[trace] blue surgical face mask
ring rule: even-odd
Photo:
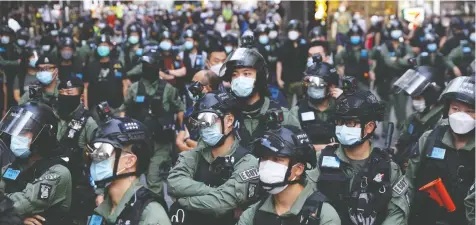
[[[187,41],[184,43],[184,47],[188,50],[189,50],[193,49],[194,45],[192,41]]]
[[[129,43],[132,44],[137,44],[139,41],[139,37],[137,36],[130,36],[128,39]]]
[[[392,38],[392,39],[396,40],[400,38],[401,36],[402,38],[403,32],[400,30],[394,30],[392,31],[391,31],[390,35]]]
[[[312,58],[310,56],[307,60],[307,67],[309,67],[313,65],[314,63]]]
[[[135,53],[136,53],[136,56],[142,56],[143,54],[143,49],[142,48],[138,48]]]
[[[312,86],[308,88],[307,91],[308,96],[313,99],[323,99],[325,96],[325,88],[321,88],[313,87]]]
[[[29,62],[29,66],[35,68],[36,68],[36,66],[37,58],[32,58],[34,59],[30,59]]]
[[[350,39],[351,44],[356,45],[360,44],[361,38],[360,36],[351,36]]]
[[[53,80],[53,73],[49,71],[39,71],[36,76],[39,81],[44,85],[49,85]]]
[[[28,158],[31,153],[31,152],[28,146],[30,139],[26,137],[20,136],[12,136],[11,138],[11,142],[10,147],[15,156],[19,158]]]
[[[266,35],[262,35],[260,36],[259,37],[259,42],[264,45],[269,43],[269,37]]]
[[[97,162],[95,161],[92,162],[90,168],[90,172],[91,176],[94,181],[100,181],[109,178],[113,176],[113,170],[112,166],[113,158],[111,157],[107,159],[102,161]]]
[[[160,46],[161,49],[165,51],[167,51],[171,49],[172,45],[169,41],[162,41],[159,46]]]
[[[335,132],[338,139],[341,144],[344,145],[350,146],[360,141],[361,141],[361,128],[355,127],[351,127],[343,126],[338,130],[336,126],[336,132]]]
[[[239,76],[238,78],[233,79],[231,83],[232,87],[231,88],[235,95],[239,97],[248,97],[252,92],[254,88],[255,79],[243,76]]]
[[[25,46],[26,44],[26,40],[20,39],[18,39],[17,42],[18,45],[21,46]]]
[[[110,54],[110,50],[108,46],[100,46],[97,48],[97,52],[99,56],[104,57],[108,56]]]
[[[427,48],[429,52],[435,52],[437,49],[437,44],[435,43],[431,43],[427,45]]]
[[[209,127],[200,129],[200,135],[204,142],[208,145],[212,147],[215,147],[220,140],[224,137],[224,134],[222,134],[219,123],[217,123]]]
[[[233,51],[233,47],[231,46],[225,46],[224,48],[227,54],[231,53]]]
[[[10,37],[8,36],[2,36],[0,39],[1,39],[1,43],[4,44],[8,44],[10,41]]]

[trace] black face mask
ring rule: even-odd
[[[154,81],[158,79],[159,76],[157,71],[158,70],[153,67],[143,65],[142,68],[143,78],[150,81]]]
[[[80,95],[74,96],[58,95],[58,109],[57,109],[59,117],[63,119],[68,117],[78,106],[80,103]]]

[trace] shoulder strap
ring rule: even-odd
[[[138,82],[137,92],[137,96],[147,96],[147,94],[146,89],[144,84],[140,79]]]
[[[302,223],[300,224],[319,225],[320,223],[320,216],[322,208],[323,203],[327,200],[326,196],[322,193],[318,191],[315,191],[307,198],[300,213],[302,217],[303,215],[304,220],[300,222]]]
[[[135,196],[137,197],[132,197],[126,205],[126,207],[118,218],[120,218],[126,221],[126,219],[130,221],[130,224],[139,224],[142,213],[147,206],[152,202],[157,202],[162,205],[163,209],[167,211],[167,206],[164,200],[157,195],[146,188],[142,187],[136,191]]]
[[[63,142],[69,140],[67,139],[71,139],[78,140],[81,130],[84,129],[84,125],[86,124],[87,120],[90,116],[87,110],[83,107],[82,107],[78,110],[77,110],[73,116],[72,120],[68,123],[68,128],[65,133],[61,139],[60,143],[64,144]],[[70,130],[75,130],[75,131],[72,135],[74,136],[70,136]]]
[[[166,85],[167,85],[167,82],[165,80],[159,79],[159,84],[156,94],[157,98],[158,97],[161,99],[163,99]]]
[[[240,145],[239,145],[233,154],[234,160],[235,158],[234,164],[238,163],[241,159],[242,158],[246,155],[249,154],[251,154],[248,150]]]

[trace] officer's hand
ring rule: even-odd
[[[330,89],[330,94],[333,98],[337,99],[343,92],[343,90],[339,88],[334,88]]]
[[[285,82],[282,80],[277,79],[279,80],[277,80],[279,88],[283,89],[284,87]]]
[[[456,66],[453,67],[453,72],[456,77],[458,77],[462,75],[462,74],[458,67]]]
[[[41,216],[37,215],[35,215],[35,216],[27,218],[25,218],[23,222],[24,224],[25,225],[42,225],[42,222],[44,222],[47,220]]]
[[[104,195],[98,195],[96,198],[95,203],[96,201],[96,206],[99,206],[104,200]]]

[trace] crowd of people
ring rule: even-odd
[[[60,20],[62,14],[40,12],[34,22],[6,16],[0,23],[0,99],[3,118],[0,122],[0,225],[87,225],[229,225],[276,225],[280,224],[345,225],[458,225],[475,223],[475,37],[475,22],[453,17],[448,27],[443,26],[438,16],[430,16],[420,23],[408,23],[393,15],[369,18],[370,26],[366,27],[359,13],[351,14],[343,3],[332,17],[336,43],[330,42],[326,23],[318,23],[305,34],[303,22],[296,19],[284,20],[285,12],[280,4],[259,2],[256,8],[243,9],[229,1],[202,5],[185,3],[173,9],[165,9],[150,2],[138,5],[117,3],[80,13],[75,19]],[[392,108],[396,116],[395,124],[389,121]],[[379,139],[385,139],[385,146],[375,145]],[[407,115],[410,100],[413,112]]]

